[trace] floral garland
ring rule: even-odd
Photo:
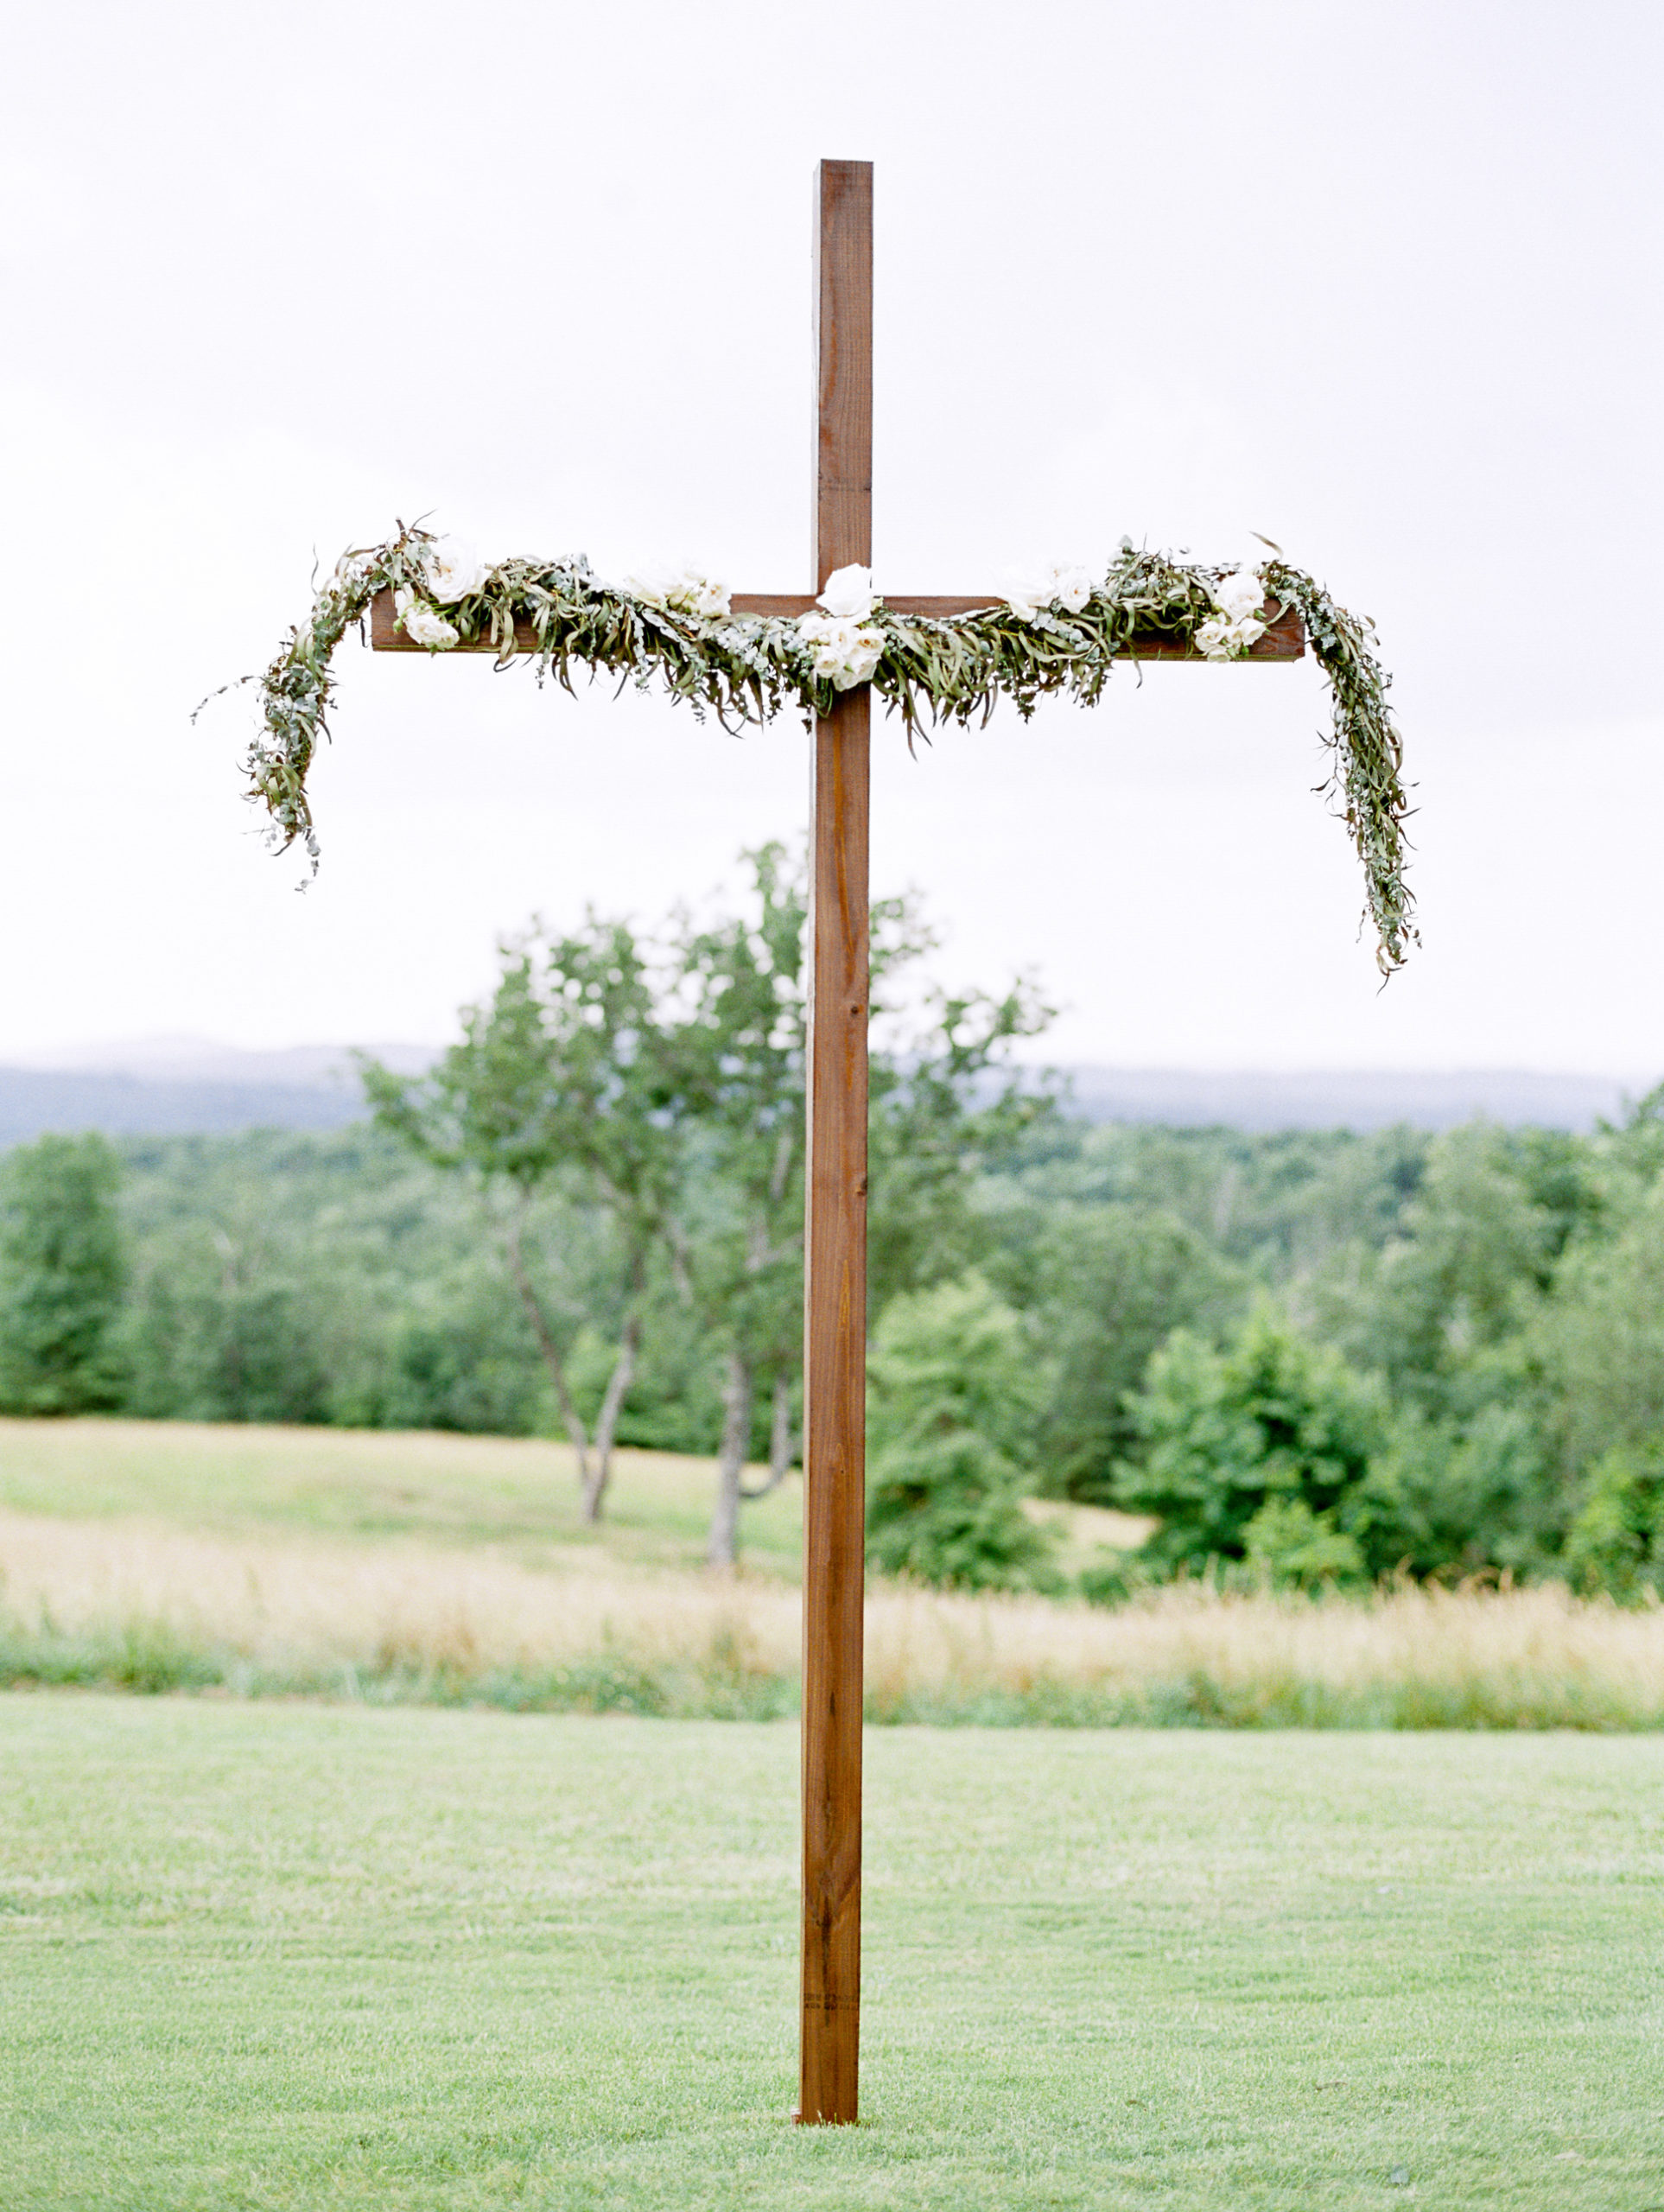
[[[248,759],[251,796],[265,805],[280,849],[299,840],[318,861],[306,778],[328,715],[334,649],[382,588],[393,591],[397,620],[411,640],[436,652],[487,638],[504,665],[516,652],[516,624],[530,626],[539,682],[552,673],[570,691],[575,666],[663,688],[731,728],[765,721],[791,704],[810,719],[829,710],[837,692],[867,682],[902,717],[910,741],[926,724],[985,721],[1001,698],[1028,717],[1041,697],[1057,693],[1089,706],[1100,698],[1115,658],[1156,638],[1186,643],[1210,659],[1240,658],[1264,632],[1267,596],[1298,611],[1332,693],[1331,769],[1320,791],[1332,798],[1361,859],[1382,974],[1393,974],[1418,940],[1405,875],[1407,798],[1400,738],[1385,696],[1390,681],[1372,652],[1373,630],[1280,556],[1228,573],[1122,544],[1103,578],[1062,564],[1011,584],[1005,601],[949,620],[898,613],[886,607],[864,568],[837,571],[812,613],[791,619],[734,613],[725,586],[691,568],[603,582],[584,561],[511,560],[488,568],[463,546],[414,527],[385,543],[346,555],[315,594],[309,619],[290,635],[258,682],[263,720]]]

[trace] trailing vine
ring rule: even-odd
[[[1003,699],[1026,718],[1050,695],[1095,704],[1117,659],[1158,637],[1183,642],[1216,658],[1240,656],[1264,630],[1263,596],[1297,609],[1332,695],[1330,772],[1321,789],[1347,827],[1363,868],[1367,908],[1383,975],[1400,968],[1417,938],[1405,875],[1407,797],[1400,741],[1370,627],[1280,556],[1234,575],[1123,544],[1102,580],[1062,568],[976,612],[943,620],[890,612],[861,569],[838,572],[821,601],[827,612],[793,619],[732,613],[723,588],[695,574],[605,582],[583,561],[508,560],[489,569],[420,528],[404,528],[385,544],[345,556],[257,682],[262,721],[248,756],[251,797],[265,806],[277,847],[302,842],[316,866],[319,852],[308,790],[308,772],[328,724],[335,648],[382,588],[393,591],[406,634],[435,651],[488,639],[503,667],[517,652],[516,625],[530,628],[536,674],[574,690],[574,671],[608,672],[644,690],[660,688],[730,729],[763,722],[791,706],[810,719],[829,711],[841,689],[867,680],[913,736],[930,725],[983,723]]]

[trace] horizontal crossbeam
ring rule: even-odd
[[[1002,594],[918,596],[886,595],[883,605],[892,613],[941,620],[950,619],[1003,604]],[[1291,661],[1304,656],[1305,634],[1295,609],[1284,608],[1243,658],[1252,661]],[[430,649],[413,643],[397,626],[392,594],[384,589],[375,595],[371,610],[371,641],[375,651],[425,652]],[[807,613],[817,607],[811,594],[735,594],[730,599],[733,613],[788,619]],[[1175,660],[1200,662],[1206,658],[1191,643],[1160,632],[1135,638],[1124,657],[1136,660]],[[536,632],[528,622],[516,627],[515,651],[529,654],[537,652]],[[492,652],[496,650],[488,638],[465,641],[452,650],[460,652]]]

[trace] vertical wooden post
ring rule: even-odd
[[[799,2119],[805,2123],[854,2123],[858,2115],[867,1290],[869,690],[864,684],[847,693],[815,731],[810,830],[805,1294],[803,1786],[803,1828]],[[841,566],[870,563],[872,417],[872,165],[830,160],[819,165],[816,282],[818,416],[815,491],[816,589]]]

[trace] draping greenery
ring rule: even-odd
[[[307,779],[331,708],[334,650],[384,588],[401,596],[401,619],[413,636],[493,644],[502,667],[515,655],[517,625],[530,629],[536,673],[572,690],[575,671],[610,673],[642,689],[659,687],[733,729],[796,707],[808,719],[829,711],[837,696],[797,619],[696,611],[694,595],[667,597],[600,580],[583,560],[510,559],[479,572],[462,597],[435,592],[435,537],[422,529],[404,527],[386,543],[346,555],[315,593],[311,610],[257,680],[262,720],[248,758],[251,796],[267,808],[277,846],[302,842],[315,863],[319,855]],[[1142,550],[1127,541],[1077,611],[1000,602],[945,620],[892,612],[878,599],[862,625],[882,637],[871,685],[902,719],[909,741],[931,725],[983,723],[1002,699],[1027,718],[1041,698],[1056,695],[1090,706],[1100,698],[1116,659],[1137,658],[1140,640],[1195,640],[1204,624],[1217,624],[1222,569]],[[1332,695],[1329,773],[1323,785],[1357,849],[1382,974],[1394,973],[1417,939],[1405,876],[1407,797],[1400,736],[1386,696],[1390,680],[1375,654],[1373,628],[1278,554],[1256,567],[1273,610],[1294,607]]]

